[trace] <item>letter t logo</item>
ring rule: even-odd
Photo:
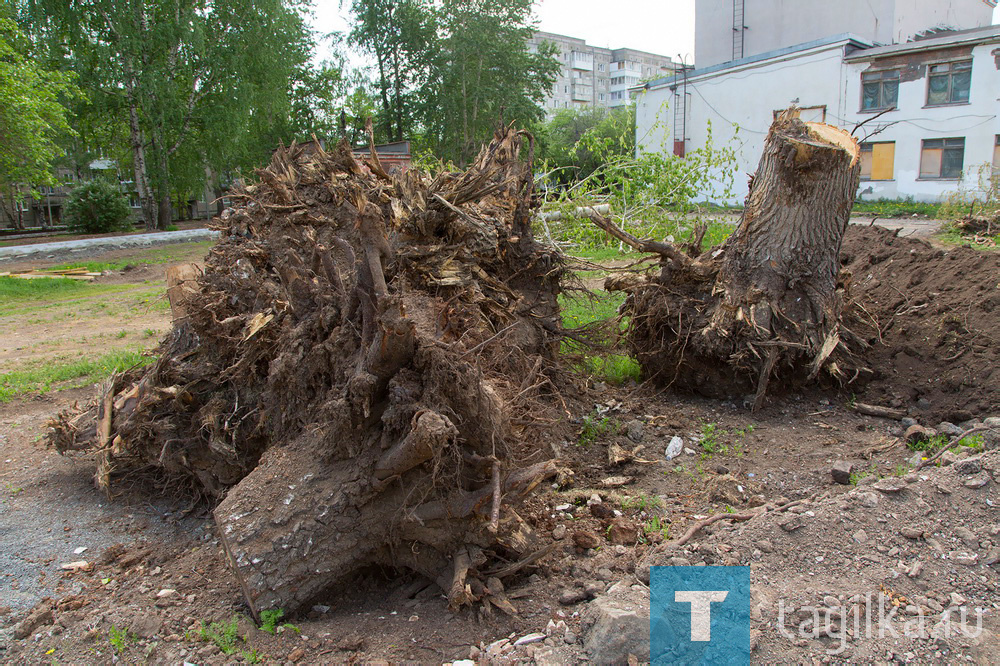
[[[728,591],[675,591],[674,602],[691,603],[691,641],[705,642],[711,640],[711,602],[723,602],[728,597]]]

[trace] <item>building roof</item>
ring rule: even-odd
[[[870,49],[874,44],[851,33],[843,33],[800,44],[714,65],[699,69],[689,70],[686,75],[687,80],[701,76],[741,67],[797,53],[841,44],[858,49]],[[651,89],[671,85],[682,81],[685,77],[681,75],[675,75],[654,80],[629,90]]]
[[[1000,42],[1000,25],[992,25],[978,28],[956,31],[950,31],[937,37],[919,39],[904,43],[868,48],[852,53],[844,59],[849,62],[863,61],[885,56],[939,49],[944,47],[973,44]]]

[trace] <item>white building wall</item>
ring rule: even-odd
[[[856,132],[860,140],[873,129],[882,129],[871,141],[895,141],[894,178],[890,181],[862,181],[859,193],[864,198],[912,198],[922,201],[941,201],[960,187],[974,187],[979,166],[992,161],[996,137],[1000,132],[1000,72],[994,52],[1000,45],[996,43],[977,46],[972,50],[973,64],[969,104],[926,107],[927,77],[900,82],[897,108],[872,121],[873,112],[861,113],[861,73],[870,65],[866,62],[844,62],[844,42],[778,58],[688,78],[689,103],[687,152],[704,146],[710,121],[716,147],[728,142],[736,149],[738,161],[733,195],[727,203],[742,203],[748,191],[748,174],[755,173],[773,113],[794,103],[802,108],[826,105],[826,122],[851,131],[859,122],[872,120]],[[637,99],[637,144],[640,150],[673,153],[673,104],[679,99],[669,86],[661,85],[642,92]],[[919,178],[920,153],[923,139],[965,137],[964,180]]]
[[[838,0],[834,3],[827,0],[696,0],[695,67],[702,68],[733,60],[734,2],[743,6],[743,58],[844,33],[850,33],[877,44],[903,43],[919,32],[938,26],[968,29],[991,25],[993,6],[986,0]]]
[[[715,147],[729,145],[736,150],[737,161],[733,195],[727,203],[742,203],[748,190],[747,175],[755,172],[763,147],[763,142],[776,110],[783,110],[797,100],[800,107],[826,106],[828,123],[836,124],[836,117],[843,117],[843,90],[847,83],[842,44],[834,44],[790,57],[728,69],[723,72],[690,78],[687,86],[689,105],[686,151],[690,152],[705,145],[710,123]],[[673,106],[677,98],[667,85],[642,92],[637,99],[637,144],[640,150],[673,153]]]

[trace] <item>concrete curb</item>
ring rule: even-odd
[[[69,254],[94,254],[106,251],[131,248],[139,248],[165,244],[210,240],[217,238],[220,232],[208,229],[191,229],[185,230],[123,236],[85,239],[36,244],[0,247],[0,261],[7,259],[22,259],[32,257],[57,257]]]

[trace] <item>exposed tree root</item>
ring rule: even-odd
[[[359,163],[345,144],[330,153],[296,146],[278,151],[258,181],[233,194],[239,204],[221,216],[223,238],[211,251],[204,274],[178,281],[174,326],[153,366],[116,376],[94,407],[82,414],[62,414],[52,424],[51,442],[61,451],[97,449],[97,484],[108,491],[122,474],[151,467],[218,503],[215,514],[224,545],[253,612],[279,606],[291,611],[370,564],[412,569],[440,582],[454,608],[477,602],[511,611],[497,575],[484,574],[499,562],[516,562],[537,550],[529,528],[512,509],[518,499],[556,471],[552,461],[519,467],[538,437],[511,422],[511,405],[516,399],[519,413],[545,409],[544,394],[560,384],[555,362],[561,331],[557,300],[562,259],[534,242],[530,226],[534,202],[531,164],[518,159],[528,135],[503,127],[466,173],[443,173],[432,180],[414,171],[390,177],[377,162]]]

